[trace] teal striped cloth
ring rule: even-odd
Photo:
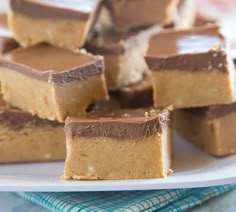
[[[131,191],[109,192],[63,192],[65,193],[39,192],[35,193],[31,192],[21,192],[17,194],[24,198],[42,206],[52,211],[61,212],[94,211],[98,212],[123,211],[129,211],[133,212],[146,211],[150,212],[155,211],[169,212],[172,211],[185,211],[197,206],[212,198],[220,195],[235,188],[236,188],[235,183],[230,185],[226,185],[214,187],[187,189],[160,190],[142,191]]]

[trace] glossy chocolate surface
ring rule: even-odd
[[[22,73],[29,76],[36,78],[40,80],[48,81],[52,81],[56,83],[65,83],[70,82],[76,80],[80,81],[85,80],[91,77],[91,76],[98,75],[104,72],[104,68],[103,59],[79,52],[75,52],[61,48],[55,47],[50,46],[46,44],[40,44],[35,46],[22,49],[18,49],[10,52],[4,55],[0,60],[0,66],[6,67]]]
[[[225,47],[225,42],[223,36],[220,34],[219,29],[216,25],[210,25],[201,27],[188,30],[167,30],[156,35],[151,38],[146,58],[145,58],[148,65],[151,70],[166,70],[170,69],[175,70],[189,70],[193,71],[202,70],[209,70],[215,69],[219,71],[227,71],[227,65]]]

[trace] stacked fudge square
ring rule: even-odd
[[[0,117],[1,135],[0,150],[0,162],[18,162],[60,160],[65,160],[64,179],[129,179],[166,177],[171,174],[172,154],[172,112],[174,108],[175,129],[184,137],[215,155],[226,155],[236,151],[236,142],[232,141],[233,127],[228,127],[233,120],[236,112],[235,99],[235,71],[233,63],[226,50],[226,42],[217,25],[206,25],[196,28],[188,28],[194,24],[193,16],[188,17],[195,1],[168,0],[164,1],[150,0],[61,0],[57,1],[43,0],[9,0],[8,22],[11,32],[5,27],[9,37],[0,34],[0,74],[1,86]],[[222,134],[226,128],[231,135]],[[226,138],[228,145],[224,144]]]

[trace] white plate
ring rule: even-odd
[[[184,188],[188,188],[218,185],[232,183],[236,183],[236,155],[224,158],[218,158],[212,157],[184,141],[181,141],[179,137],[175,136],[174,142],[175,154],[175,161],[173,167],[174,173],[169,177],[165,179],[124,180],[102,181],[66,181],[60,180],[60,176],[62,175],[64,162],[40,163],[4,165],[0,165],[0,191],[99,191],[132,190],[163,189]]]

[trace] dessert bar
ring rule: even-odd
[[[236,103],[228,105],[220,105],[200,108],[192,109],[184,109],[176,111],[174,117],[175,123],[175,127],[178,133],[185,139],[190,142],[209,153],[216,156],[224,156],[236,153],[236,141],[235,137],[236,117]]]
[[[155,107],[160,107],[172,105],[176,108],[182,108],[206,106],[218,104],[228,104],[234,102],[236,99],[235,86],[235,68],[232,60],[228,53],[224,38],[219,32],[217,25],[206,25],[206,26],[185,30],[167,30],[155,35],[150,39],[149,48],[146,58],[146,61],[151,72],[153,85]]]
[[[140,110],[123,110],[99,113],[91,113],[85,118],[67,118],[64,129],[66,134],[67,155],[65,164],[64,175],[64,179],[75,179],[80,180],[87,179],[94,180],[98,179],[102,180],[109,179],[134,179],[167,177],[171,173],[172,149],[170,118],[170,112],[168,109],[161,111],[152,109],[150,110],[138,109]]]
[[[57,47],[53,47],[46,44],[42,44],[34,46],[15,50],[3,55],[0,59],[0,67],[1,87],[4,100],[12,105],[39,117],[63,122],[67,116],[76,116],[84,114],[85,110],[91,103],[108,98],[107,93],[104,76],[104,66],[102,57],[96,57],[81,51],[75,52]]]
[[[42,42],[46,42],[61,47],[73,49],[81,47],[85,41],[91,26],[93,24],[95,16],[100,0],[59,0],[55,1],[47,0],[10,0],[9,18],[9,25],[16,39],[24,46],[33,45]]]
[[[60,160],[65,160],[66,151],[65,138],[63,130],[63,124],[56,122],[41,119],[28,113],[15,108],[13,108],[6,104],[2,99],[0,96],[0,163],[17,162],[47,161]]]

